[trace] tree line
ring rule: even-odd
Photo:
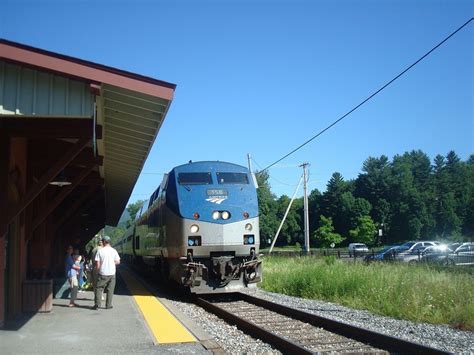
[[[326,191],[320,192],[317,188],[311,191],[308,198],[309,202],[310,236],[312,246],[327,248],[333,243],[338,246],[344,246],[351,242],[362,242],[371,246],[394,244],[410,240],[436,240],[457,241],[474,239],[474,154],[463,162],[453,150],[445,156],[437,155],[432,162],[424,152],[417,150],[394,156],[392,160],[383,155],[378,158],[370,157],[363,163],[361,173],[354,179],[346,181],[339,172],[334,172],[327,184]],[[289,197],[285,195],[278,197],[271,191],[270,176],[267,171],[261,173],[257,171],[261,245],[268,246],[276,232],[290,201]],[[283,246],[287,245],[304,244],[303,197],[295,199],[275,245]],[[141,199],[127,206],[127,217],[121,221],[117,227],[106,226],[105,232],[115,240],[123,235],[127,227],[131,225],[137,212],[144,203]]]
[[[354,179],[346,181],[338,171],[333,173],[323,193],[316,189],[312,190],[308,198],[309,202],[310,236],[312,246],[326,248],[333,244],[343,246],[351,242],[363,242],[372,246],[394,244],[410,240],[444,240],[449,241],[470,240],[474,239],[474,155],[464,162],[452,150],[445,156],[437,155],[432,162],[424,152],[417,150],[394,156],[392,160],[383,155],[377,158],[369,157],[363,164],[361,173]],[[260,219],[260,232],[262,245],[266,247],[273,238],[290,200],[288,196],[277,197],[272,193],[269,181],[270,176],[268,172],[257,173]],[[281,231],[276,246],[304,244],[303,217],[303,197],[295,200]]]

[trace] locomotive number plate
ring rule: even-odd
[[[228,196],[228,191],[224,189],[208,189],[207,192],[207,196],[214,196]]]

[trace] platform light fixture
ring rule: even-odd
[[[65,175],[64,170],[57,176],[57,177],[50,182],[48,184],[56,186],[61,187],[70,185],[73,184],[69,181],[68,180]]]

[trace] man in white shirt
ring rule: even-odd
[[[101,297],[103,292],[105,292],[107,296],[106,301],[106,309],[113,309],[112,300],[116,282],[115,277],[116,271],[116,267],[120,262],[120,258],[117,252],[110,244],[110,237],[105,235],[102,239],[103,247],[98,250],[95,257],[95,266],[98,271],[96,287],[94,291],[94,303],[93,310],[97,310],[101,305]]]

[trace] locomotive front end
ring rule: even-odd
[[[180,273],[180,282],[191,289],[193,293],[230,292],[247,287],[254,287],[262,278],[262,266],[258,256],[260,242],[257,194],[253,178],[247,168],[228,163],[212,162],[214,163],[194,163],[186,165],[184,171],[176,170],[177,193],[181,220],[180,231],[182,247],[180,251],[181,269],[175,271]]]
[[[225,289],[225,291],[231,291],[241,287],[251,285],[261,281],[261,262],[258,258],[259,240],[259,233],[258,216],[224,224],[205,222],[187,221],[185,228],[188,227],[185,270],[182,282],[192,287],[197,287],[204,283],[216,289]],[[225,215],[227,211],[213,211],[214,216],[218,213]]]

